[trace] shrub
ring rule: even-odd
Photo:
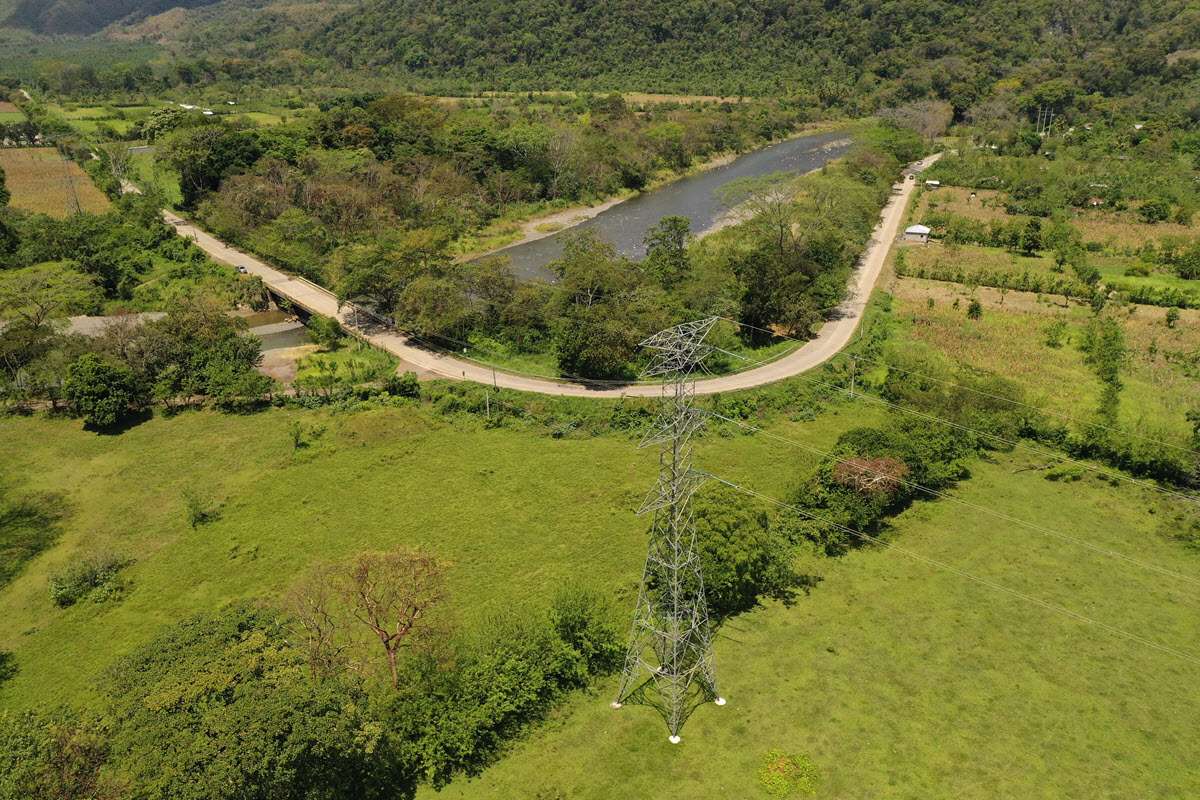
[[[99,602],[106,599],[119,589],[118,576],[119,571],[130,563],[129,559],[115,553],[104,551],[89,553],[72,561],[60,572],[52,572],[49,577],[49,592],[54,603],[60,607],[69,607],[96,590],[102,591],[95,599]]]
[[[1083,468],[1077,465],[1065,464],[1061,464],[1048,470],[1044,476],[1046,480],[1055,481],[1063,481],[1074,482],[1082,479],[1084,472]]]
[[[218,519],[219,512],[208,497],[194,487],[188,487],[182,490],[181,495],[184,506],[184,518],[194,530],[200,525]]]
[[[968,306],[967,315],[969,319],[977,320],[982,318],[983,312],[982,306],[979,300],[973,298]]]
[[[1160,198],[1154,198],[1144,202],[1138,210],[1138,212],[1144,222],[1149,223],[1161,222],[1167,220],[1170,215],[1171,207],[1169,202]]]
[[[343,329],[336,318],[317,313],[314,313],[308,321],[308,331],[314,342],[324,348],[329,349],[335,346],[343,335]]]
[[[1067,322],[1061,319],[1057,319],[1048,325],[1045,332],[1046,336],[1045,343],[1048,347],[1053,348],[1061,347],[1063,337],[1067,329]]]
[[[383,388],[391,396],[397,397],[420,398],[420,388],[416,372],[406,371],[402,376],[391,375],[383,383]]]
[[[777,749],[766,753],[758,771],[758,778],[761,786],[772,796],[784,798],[794,795],[813,796],[820,782],[820,772],[808,757],[800,754],[789,754]]]
[[[594,676],[609,674],[621,665],[624,653],[624,648],[612,623],[611,610],[598,592],[588,589],[569,587],[561,590],[555,598],[549,612],[550,623],[561,640],[577,654],[579,662],[579,678],[584,684]]]
[[[1177,307],[1172,307],[1167,309],[1165,317],[1166,327],[1173,328],[1176,322],[1180,319],[1181,313],[1180,309]]]
[[[64,398],[73,403],[88,425],[101,428],[112,426],[128,413],[130,405],[135,402],[138,396],[135,377],[127,367],[108,364],[95,355],[90,353],[81,357],[69,368],[67,378],[64,384]]]

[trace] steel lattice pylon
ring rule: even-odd
[[[663,377],[661,416],[639,446],[660,445],[660,472],[658,481],[637,513],[654,513],[649,546],[618,698],[612,705],[617,709],[628,699],[657,707],[665,718],[672,742],[679,742],[679,732],[690,713],[701,703],[711,700],[725,704],[718,691],[709,620],[690,498],[707,476],[692,469],[692,436],[705,417],[691,406],[695,391],[693,372],[711,349],[702,342],[717,320],[712,318],[664,329],[641,344],[657,351],[654,362],[644,372],[642,377]]]

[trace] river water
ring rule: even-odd
[[[689,217],[694,234],[711,228],[725,210],[716,194],[721,187],[736,179],[792,171],[807,172],[845,154],[850,147],[846,132],[842,131],[804,136],[771,145],[748,153],[727,164],[672,182],[652,191],[637,195],[576,226],[595,229],[603,240],[613,243],[619,253],[634,259],[641,259],[645,253],[643,241],[646,231],[667,215]],[[513,245],[498,252],[511,259],[517,275],[523,279],[549,276],[546,265],[562,256],[563,250],[555,235],[541,239]]]

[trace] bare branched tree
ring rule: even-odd
[[[899,127],[907,128],[919,134],[924,140],[931,142],[945,132],[953,118],[953,108],[948,102],[939,100],[920,100],[906,105],[884,110],[880,116],[895,123]]]
[[[346,627],[344,610],[341,606],[341,599],[333,590],[334,569],[324,563],[318,563],[302,581],[287,592],[282,599],[283,608],[292,616],[288,630],[306,646],[313,678],[319,681],[332,677],[344,664],[344,654],[356,644]]]
[[[356,555],[339,567],[332,580],[332,586],[344,603],[349,616],[373,633],[383,650],[394,688],[399,688],[398,656],[403,649],[427,645],[437,623],[433,609],[444,597],[444,565],[432,555],[400,547],[387,553],[369,552]]]
[[[828,223],[842,200],[836,188],[825,183],[797,180],[794,173],[781,173],[758,178],[742,179],[732,182],[721,191],[722,205],[740,217],[783,258],[798,259],[803,257],[811,241]]]

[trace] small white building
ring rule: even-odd
[[[925,186],[931,189],[935,189],[940,187],[940,181],[936,180],[925,180]]]
[[[929,227],[917,224],[907,227],[904,232],[904,239],[910,241],[918,241],[924,243],[928,243],[931,230]]]

